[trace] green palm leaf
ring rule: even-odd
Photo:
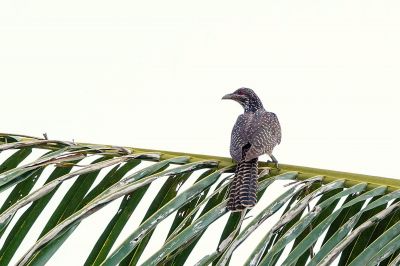
[[[98,230],[98,236],[86,258],[85,265],[182,265],[196,259],[198,265],[225,265],[238,263],[234,258],[235,253],[255,236],[259,235],[259,241],[247,249],[247,256],[238,262],[250,265],[328,265],[340,259],[340,265],[375,265],[381,262],[396,266],[400,260],[399,232],[400,180],[287,165],[280,165],[280,169],[270,168],[267,163],[259,162],[262,172],[259,177],[258,205],[251,211],[229,214],[226,209],[226,193],[235,167],[230,158],[204,155],[51,140],[20,135],[0,134],[0,152],[3,158],[0,164],[0,192],[6,195],[0,209],[0,236],[4,239],[0,248],[0,266],[15,262],[19,265],[42,265],[50,261],[52,257],[78,228],[81,222],[116,200],[122,199],[118,209],[109,219],[106,227]],[[38,222],[50,200],[57,201],[57,206],[43,225],[39,237],[31,247],[27,248],[22,245]],[[212,226],[215,231],[208,247],[207,255],[198,256],[199,245],[207,236]],[[163,183],[147,205],[141,200],[147,195],[151,186],[162,181]],[[74,182],[63,196],[54,197],[57,190],[69,180]],[[134,215],[142,204],[145,208],[143,219]],[[154,240],[158,241],[159,247],[149,251],[148,246]],[[162,238],[154,232],[160,228],[166,232]],[[130,220],[136,220],[139,226],[130,226]],[[263,229],[267,223],[271,229]],[[218,222],[227,218],[224,223]]]

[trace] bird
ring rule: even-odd
[[[276,114],[265,110],[260,99],[252,89],[242,87],[229,94],[227,94],[221,98],[237,101],[244,108],[244,113],[238,116],[231,133],[230,152],[233,161],[237,164],[234,176],[228,194],[227,210],[237,212],[249,209],[255,206],[257,202],[257,198],[258,158],[262,155],[267,154],[278,168],[278,162],[272,153],[276,145],[280,144],[281,140],[281,127]]]

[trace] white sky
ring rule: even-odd
[[[241,110],[237,103],[220,100],[223,95],[243,86],[253,88],[259,95],[267,109],[276,113],[282,125],[283,139],[275,154],[279,162],[398,178],[398,152],[400,148],[399,104],[400,66],[400,1],[339,0],[331,1],[293,1],[5,1],[0,1],[0,80],[2,121],[0,131],[36,135],[47,132],[50,138],[180,151],[229,156],[228,150],[231,128]]]

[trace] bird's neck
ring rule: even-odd
[[[255,100],[251,101],[244,106],[244,112],[247,113],[254,113],[259,110],[263,108],[263,106],[260,100]]]

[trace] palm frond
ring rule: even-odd
[[[260,169],[258,195],[259,203],[253,210],[240,213],[229,213],[226,209],[226,193],[235,167],[230,158],[195,154],[52,140],[13,134],[0,134],[0,191],[4,199],[0,211],[0,236],[3,240],[0,250],[0,264],[42,265],[48,262],[74,232],[81,222],[116,200],[121,200],[118,210],[109,218],[107,227],[98,230],[98,237],[87,256],[85,265],[182,265],[192,257],[198,260],[197,265],[226,265],[239,262],[248,265],[330,265],[336,263],[343,265],[376,265],[381,262],[396,266],[400,260],[400,211],[400,180],[281,164],[279,170],[264,162],[260,162]],[[34,244],[28,248],[23,248],[22,244],[42,216],[50,201],[57,201],[57,206],[51,214]],[[199,245],[207,236],[213,227],[213,243],[208,246],[208,255],[195,255]],[[139,205],[147,206],[143,218],[137,221],[138,226],[131,228],[130,223]],[[143,198],[148,194],[150,186],[163,180],[157,194],[152,195],[150,204],[143,204]],[[247,257],[236,261],[235,253],[255,239],[256,243],[247,248]],[[74,182],[63,196],[54,197],[55,193],[67,182]],[[159,242],[159,248],[150,251],[146,248],[154,238]],[[165,231],[165,237],[160,238],[155,232],[160,228]],[[215,224],[224,221],[216,230]]]

